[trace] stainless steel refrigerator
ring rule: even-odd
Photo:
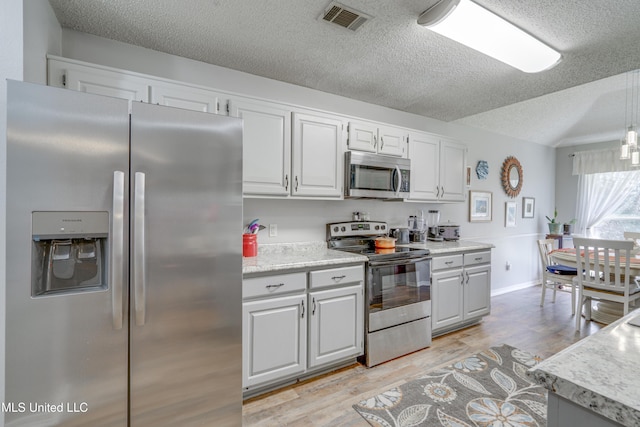
[[[239,119],[123,100],[20,82],[8,81],[7,165],[6,386],[4,407],[6,426],[134,426],[241,425],[241,337],[242,123]]]

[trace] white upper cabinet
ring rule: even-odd
[[[124,71],[97,66],[87,65],[73,61],[64,61],[50,58],[48,62],[49,76],[49,85],[63,87],[74,90],[95,94],[174,107],[216,114],[227,114],[227,97],[208,89]]]
[[[151,86],[151,103],[167,106],[210,113],[227,115],[227,99],[213,91],[176,84],[166,83]]]
[[[467,149],[465,145],[454,141],[443,139],[436,135],[418,132],[411,132],[409,136],[409,157],[411,161],[411,188],[409,200],[459,202],[466,200],[466,155]]]
[[[440,143],[439,139],[435,136],[424,133],[411,133],[409,137],[409,157],[411,161],[410,184],[410,194],[409,198],[413,200],[437,200],[439,189],[439,157]]]
[[[465,145],[454,141],[442,139],[440,145],[440,186],[441,192],[439,198],[443,201],[465,201],[466,197],[466,187],[465,183],[466,175],[466,157],[467,149]]]
[[[54,63],[50,61],[49,76],[49,85],[63,87],[73,90],[94,94],[115,97],[135,101],[149,102],[150,82],[143,78],[112,71],[89,67],[76,64]],[[52,78],[52,73],[56,73],[56,79]]]
[[[408,130],[389,126],[380,126],[378,130],[379,140],[379,144],[378,153],[383,154],[407,158],[407,148]]]
[[[402,157],[406,157],[407,153],[406,147],[408,131],[404,129],[374,123],[349,121],[348,138],[348,147],[349,149]]]
[[[240,98],[231,98],[230,103],[230,116],[242,118],[244,122],[243,129],[243,193],[247,195],[286,196],[290,194],[291,178],[291,114],[290,110],[279,108],[272,104]]]
[[[375,153],[377,150],[378,129],[376,125],[372,124],[355,122],[350,122],[348,126],[348,148],[352,150],[366,151]]]
[[[343,169],[344,135],[344,122],[340,119],[325,115],[293,112],[293,134],[292,163],[293,179],[291,183],[291,195],[296,196],[329,197],[341,198],[343,189]]]

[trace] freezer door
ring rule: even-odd
[[[9,80],[7,110],[7,175],[6,372],[4,414],[7,426],[62,425],[124,426],[127,420],[127,371],[128,319],[122,315],[128,305],[126,289],[121,288],[125,279],[127,230],[122,221],[128,207],[128,139],[129,125],[127,101]],[[48,266],[54,279],[55,286],[44,285],[39,295],[31,289],[39,270]],[[92,241],[81,238],[83,225],[94,221]],[[104,257],[106,269],[96,277],[96,261]],[[120,259],[124,259],[117,274],[110,269]],[[73,287],[84,280],[92,286]],[[52,238],[50,245],[43,244],[43,239]],[[87,281],[92,276],[97,282]]]
[[[240,119],[155,105],[136,103],[132,107],[131,130],[131,207],[132,228],[131,232],[130,391],[131,426],[176,425],[198,425],[241,426],[241,330],[241,276],[242,266],[241,243],[242,217],[242,123]]]

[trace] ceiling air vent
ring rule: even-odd
[[[372,17],[356,10],[336,2],[331,2],[325,9],[320,18],[328,22],[333,23],[350,30],[355,31],[363,25],[367,21],[371,19]]]

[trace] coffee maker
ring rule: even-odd
[[[429,210],[427,217],[428,230],[427,235],[428,240],[433,241],[442,241],[444,240],[440,233],[439,229],[440,213],[438,210]]]

